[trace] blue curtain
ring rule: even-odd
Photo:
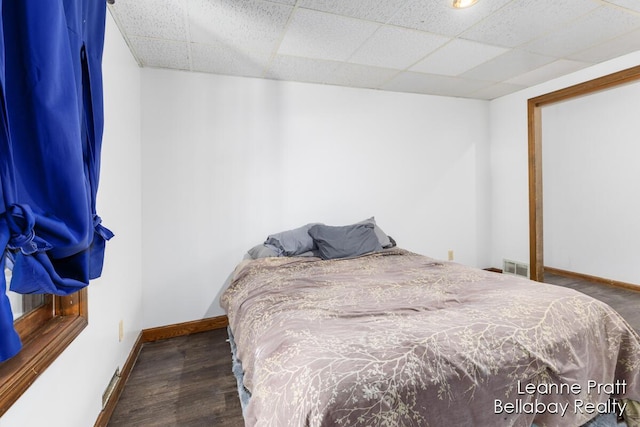
[[[10,290],[20,293],[46,293],[68,295],[88,285],[90,279],[101,276],[105,243],[113,234],[102,225],[95,206],[99,177],[103,122],[102,63],[106,10],[106,0],[1,0],[2,18],[0,29],[0,244],[4,254],[1,263],[3,272],[7,256],[14,262]],[[0,361],[10,358],[20,350],[20,341],[15,332],[4,278],[0,275]]]

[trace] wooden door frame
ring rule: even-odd
[[[542,130],[541,109],[545,106],[590,94],[596,92],[633,82],[640,79],[640,65],[627,69],[536,97],[528,99],[528,141],[529,171],[529,214],[530,258],[530,276],[532,280],[542,281],[544,277],[543,236],[543,200],[542,177]]]

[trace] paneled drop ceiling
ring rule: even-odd
[[[492,99],[640,49],[640,0],[481,0],[469,9],[455,10],[448,0],[115,0],[110,11],[140,66],[229,75],[481,99]]]

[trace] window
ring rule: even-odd
[[[12,274],[11,269],[8,265],[4,271],[7,295],[9,299],[15,326],[20,328],[24,331],[34,330],[32,325],[34,321],[41,323],[51,318],[53,314],[53,302],[51,295],[37,294],[32,294],[24,295],[13,292],[9,290],[9,286]],[[28,332],[18,333],[22,336],[28,335]],[[39,322],[35,319],[41,319]]]
[[[19,354],[4,362],[0,363],[0,418],[9,408],[26,390],[35,380],[62,352],[85,327],[88,323],[87,310],[87,293],[86,288],[68,296],[62,297],[50,295],[43,295],[42,303],[13,322],[23,342],[23,347]]]

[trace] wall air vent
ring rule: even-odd
[[[109,400],[119,381],[121,376],[119,367],[117,367],[115,372],[112,377],[107,387],[103,393],[102,398],[102,409],[104,410],[109,402]]]
[[[514,261],[505,259],[503,259],[503,273],[510,274],[527,278],[530,278],[529,266],[528,264]]]

